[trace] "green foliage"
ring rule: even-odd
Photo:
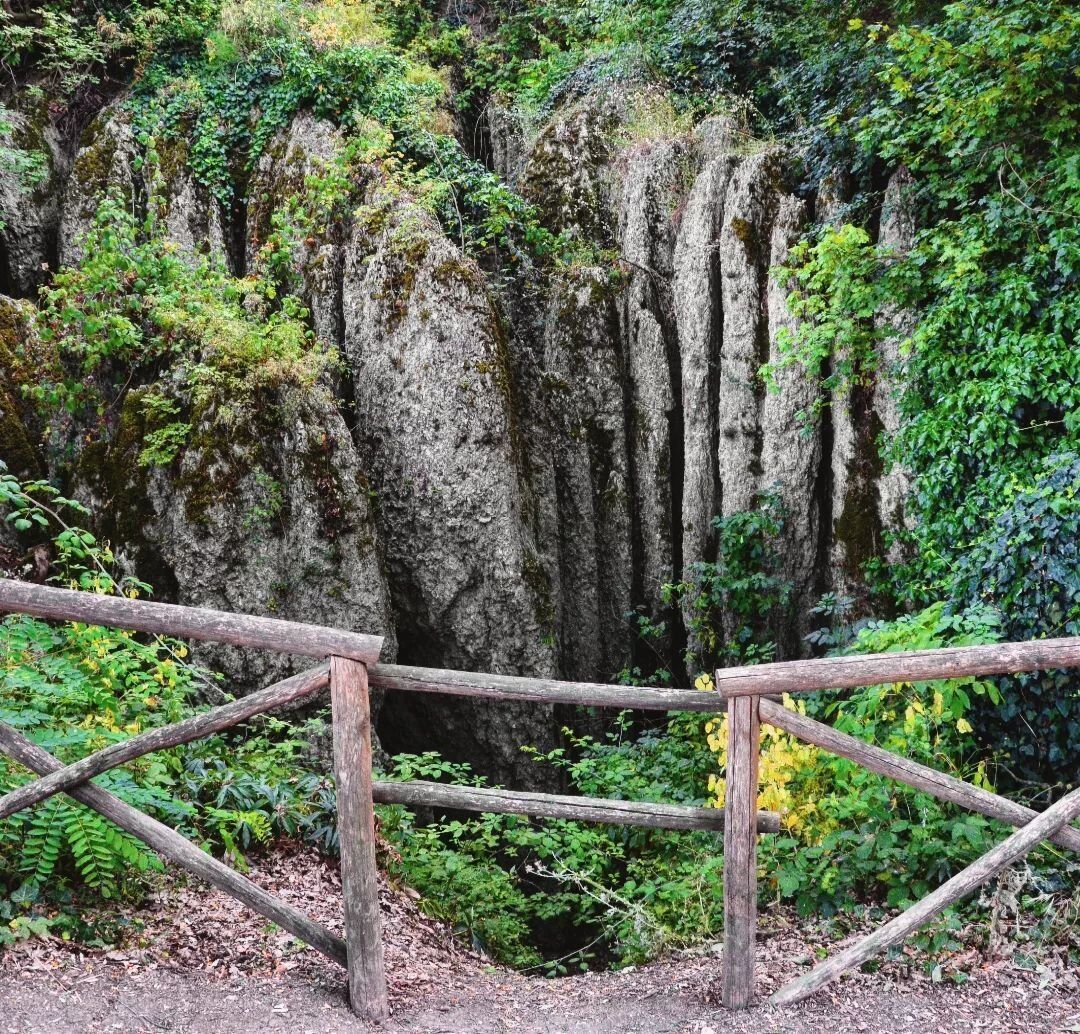
[[[1000,833],[991,822],[877,775],[846,759],[816,749],[770,726],[763,730],[760,807],[781,811],[786,831],[761,842],[763,876],[778,898],[792,900],[802,912],[830,914],[859,905],[878,904],[901,907],[918,899],[990,847]],[[958,680],[865,687],[846,694],[829,693],[788,703],[848,734],[982,786],[989,786],[992,761],[974,740],[969,718],[979,700],[999,701],[993,685],[970,677]],[[881,652],[962,646],[995,641],[1000,634],[993,614],[983,610],[963,616],[948,615],[940,603],[917,614],[864,626],[847,652]],[[721,724],[709,730],[709,743],[724,769],[727,736]],[[712,783],[718,801],[722,799],[723,780]]]
[[[602,82],[629,78],[657,81],[669,88],[680,106],[700,112],[714,107],[745,112],[757,132],[781,131],[800,138],[813,179],[853,158],[849,135],[835,132],[867,108],[872,91],[872,68],[858,37],[848,30],[849,21],[865,12],[865,5],[850,3],[824,5],[801,0],[781,5],[764,0],[628,0],[546,0],[528,5],[498,4],[498,29],[478,43],[476,58],[467,71],[472,89],[500,93],[528,111],[543,111]],[[880,17],[895,23],[934,12],[939,4],[901,1],[876,7]]]
[[[180,46],[200,41],[218,7],[218,0],[153,0],[127,3],[120,0],[105,0],[91,5],[62,3],[53,1],[27,6],[23,17],[18,17],[8,6],[0,11],[0,58],[9,69],[32,69],[36,80],[43,80],[58,101],[70,99],[80,87],[96,81],[125,65],[144,63],[161,45]]]
[[[732,664],[754,663],[772,659],[776,648],[769,635],[771,624],[786,612],[792,587],[781,577],[778,548],[784,520],[783,507],[778,493],[764,493],[755,508],[712,520],[718,536],[718,559],[714,562],[695,562],[686,581],[662,587],[664,602],[680,604],[687,615],[686,623],[691,645],[688,662],[705,671]]]
[[[779,365],[799,361],[830,390],[870,382],[881,336],[892,333],[888,313],[911,312],[914,326],[903,345],[901,429],[884,448],[913,474],[911,561],[877,571],[901,603],[918,605],[948,597],[957,609],[988,598],[1000,604],[1003,623],[1015,639],[1060,634],[1076,619],[1066,535],[1075,487],[1065,456],[1080,451],[1080,354],[1074,346],[1080,326],[1080,210],[1078,206],[1080,91],[1071,72],[1080,57],[1080,16],[1071,4],[954,2],[932,24],[889,27],[853,22],[878,85],[856,133],[865,153],[910,168],[918,187],[909,199],[921,229],[908,256],[888,255],[855,225],[838,226],[795,248],[787,267],[776,271],[793,286],[792,310],[801,320]],[[982,713],[979,725],[988,742],[1008,748],[1016,777],[1053,779],[1079,746],[1073,692],[1061,676],[1030,675],[1000,683],[1005,706]]]
[[[804,367],[807,375],[818,380],[822,389],[811,412],[799,415],[809,423],[834,395],[846,395],[853,387],[871,385],[877,369],[878,344],[893,331],[880,317],[891,297],[890,266],[864,229],[847,224],[824,228],[817,242],[806,238],[792,248],[786,264],[774,268],[771,274],[788,288],[788,308],[798,322],[795,330],[782,326],[777,337],[779,359],[761,371],[772,390],[777,390],[776,375],[782,370],[796,363]]]
[[[904,422],[894,453],[915,473],[920,557],[916,570],[898,571],[913,597],[934,593],[948,569],[1006,501],[1014,481],[1028,482],[1050,454],[1076,447],[1080,370],[1074,343],[1080,318],[1080,290],[1077,285],[1077,171],[1080,161],[1076,130],[1080,94],[1069,72],[1080,53],[1078,13],[1068,4],[1035,5],[1017,2],[991,6],[968,3],[948,5],[942,23],[932,28],[901,27],[893,32],[873,31],[883,92],[861,128],[860,142],[887,160],[906,163],[917,177],[920,231],[913,254],[894,275],[892,299],[919,312],[905,369]]]
[[[292,296],[278,298],[275,287],[257,277],[236,280],[205,259],[194,264],[168,242],[153,218],[140,227],[122,204],[106,199],[83,243],[85,256],[79,266],[60,271],[43,293],[38,322],[41,339],[55,342],[64,374],[61,380],[43,380],[32,392],[44,407],[101,423],[121,401],[136,372],[149,376],[169,361],[190,413],[213,407],[218,420],[235,427],[248,420],[261,397],[283,385],[312,386],[332,359],[303,322],[307,312]],[[182,403],[154,391],[142,397],[143,414],[155,425],[139,461],[146,465],[170,462],[185,442],[191,420],[178,420]]]
[[[365,4],[327,3],[312,5],[247,0],[224,7],[221,33],[210,38],[209,53],[155,61],[140,82],[134,108],[141,137],[185,148],[192,173],[226,205],[231,202],[273,137],[302,107],[342,128],[361,161],[379,166],[389,187],[419,197],[469,252],[477,253],[499,245],[512,261],[521,249],[540,254],[552,253],[557,242],[538,225],[531,207],[484,166],[467,155],[454,136],[448,110],[446,77],[419,55],[410,57],[384,38],[402,35],[383,28]],[[347,194],[355,178],[341,180]]]
[[[801,911],[831,914],[839,908],[875,901],[901,908],[911,904],[992,846],[1002,832],[988,820],[876,775],[843,758],[815,750],[795,768],[779,771],[791,803],[788,824],[796,836],[774,838],[765,845],[766,866],[781,897],[792,897]],[[982,786],[990,786],[991,771],[987,755],[976,746],[969,718],[977,701],[998,699],[993,685],[967,677],[961,680],[867,687],[838,700],[836,694],[824,694],[806,704],[808,713],[830,721],[839,730]],[[878,652],[969,645],[995,641],[1000,635],[991,615],[947,616],[939,603],[922,612],[887,623],[872,623],[859,633],[851,652]]]
[[[719,873],[722,863],[713,834],[674,832],[486,815],[464,821],[446,820],[422,826],[400,808],[382,809],[382,830],[390,842],[389,869],[421,892],[421,907],[450,922],[501,961],[554,974],[570,968],[585,968],[598,960],[624,964],[650,959],[665,949],[719,933],[722,922]],[[565,771],[580,793],[624,799],[703,804],[710,757],[701,748],[701,716],[674,717],[670,735],[661,728],[633,736],[628,715],[603,740],[575,736],[567,729],[568,745],[536,759]],[[437,778],[476,786],[480,781],[464,766],[450,765],[433,755],[395,757],[394,778]],[[537,945],[557,946],[541,955]]]
[[[1080,459],[1074,454],[1051,456],[1031,483],[1014,485],[1011,501],[993,517],[993,523],[963,555],[949,583],[954,609],[992,606],[1005,638],[1011,641],[1080,635]],[[1073,673],[1057,669],[997,679],[1002,702],[999,707],[978,707],[974,720],[984,744],[1008,753],[1010,770],[1021,779],[1067,786],[1074,781],[1080,749],[1080,693]],[[998,500],[983,498],[983,506],[992,507]]]
[[[211,676],[186,662],[187,648],[174,640],[74,623],[53,626],[26,616],[11,616],[0,625],[0,719],[66,763],[144,731],[189,717],[207,685],[220,695]],[[268,718],[246,735],[219,735],[179,748],[148,755],[99,777],[95,781],[129,803],[158,817],[209,849],[222,849],[241,867],[247,851],[278,835],[304,839],[332,851],[336,846],[333,785],[306,768],[310,730]],[[85,898],[108,898],[139,893],[144,875],[161,867],[156,855],[92,811],[60,794],[0,823],[0,914],[9,920],[7,931],[0,927],[0,941],[40,931],[35,909],[40,905],[71,906],[73,892]],[[145,594],[149,587],[133,578],[114,575],[112,553],[85,530],[67,521],[87,516],[86,509],[43,482],[21,483],[0,471],[0,507],[16,533],[50,542],[59,581],[95,593]],[[36,778],[7,758],[0,759],[0,793]]]

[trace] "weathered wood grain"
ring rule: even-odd
[[[570,682],[537,678],[474,673],[379,663],[370,669],[369,678],[371,687],[386,690],[483,697],[494,700],[510,700],[549,704],[566,704],[621,709],[710,712],[720,713],[726,709],[726,703],[718,694],[691,689],[670,689]]]
[[[754,996],[757,904],[756,840],[759,746],[758,700],[744,697],[730,701],[728,716],[724,854],[724,899],[723,1004],[730,1009],[744,1009],[750,1005]]]
[[[203,640],[321,658],[337,655],[368,663],[377,662],[382,646],[382,637],[263,617],[151,602],[37,585],[9,579],[0,579],[0,611],[24,613],[42,618],[74,621],[188,639]]]
[[[788,983],[770,998],[772,1004],[791,1004],[802,1000],[849,969],[860,964],[892,945],[900,942],[954,903],[967,896],[1007,866],[1020,859],[1040,843],[1080,816],[1080,788],[1077,788],[910,908],[863,939],[819,965],[810,972]]]
[[[247,696],[168,726],[151,730],[108,746],[35,782],[19,787],[0,798],[0,819],[87,781],[97,775],[149,753],[183,744],[222,731],[263,712],[269,711],[312,694],[326,686],[329,680],[329,665],[324,665],[288,678]]]
[[[716,686],[723,697],[776,695],[830,689],[851,688],[888,683],[1012,673],[1080,666],[1080,637],[903,652],[880,653],[772,663],[722,669],[716,673]]]
[[[88,784],[71,788],[67,791],[72,798],[87,806],[143,842],[164,858],[225,892],[318,950],[335,962],[346,966],[346,946],[344,941],[287,903],[263,890],[246,878],[204,852],[175,831],[122,801],[97,785]],[[8,725],[0,722],[0,751],[32,771],[45,775],[64,768],[61,762]]]
[[[338,826],[348,961],[350,1004],[354,1012],[366,1019],[381,1020],[389,1016],[382,941],[375,848],[372,778],[371,720],[366,667],[356,661],[335,656],[330,659],[334,762],[337,793]]]
[[[417,780],[404,782],[377,781],[372,785],[375,803],[414,806],[432,806],[485,813],[523,814],[541,817],[666,829],[695,829],[719,831],[724,828],[725,810],[582,797],[511,791],[501,789],[454,786]],[[778,833],[780,828],[780,817],[776,812],[759,812],[755,815],[758,833]]]
[[[855,762],[868,770],[928,793],[938,798],[1016,827],[1024,826],[1038,815],[1036,811],[986,790],[863,741],[765,699],[760,702],[760,715],[762,720],[821,748]],[[1080,851],[1080,829],[1064,828],[1051,838],[1054,843],[1074,851]]]

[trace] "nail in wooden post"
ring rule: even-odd
[[[758,698],[740,697],[729,700],[725,815],[724,862],[724,900],[725,904],[723,970],[723,1005],[731,1009],[745,1009],[752,1003],[754,987],[757,898],[756,875],[756,829],[759,745]]]
[[[336,656],[330,661],[334,759],[349,982],[349,997],[352,1010],[364,1019],[381,1020],[389,1016],[384,966],[375,851],[371,764],[371,726],[367,671],[363,663]]]

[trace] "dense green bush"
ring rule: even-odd
[[[29,71],[36,82],[32,88],[39,91],[46,85],[55,104],[70,100],[82,85],[93,84],[133,63],[145,63],[160,46],[197,45],[209,29],[221,0],[151,0],[131,3],[118,0],[67,3],[53,1],[0,9],[0,58],[6,67],[24,75]]]
[[[662,587],[663,601],[683,607],[690,646],[686,660],[690,669],[709,671],[721,666],[769,661],[775,656],[774,628],[789,613],[791,586],[781,575],[779,547],[784,520],[783,506],[778,493],[763,493],[754,509],[714,519],[712,523],[717,535],[717,561],[700,561],[690,565],[685,581]]]
[[[1012,641],[1080,635],[1080,458],[1075,454],[1052,455],[1032,482],[1014,485],[1012,500],[995,516],[992,524],[963,555],[951,580],[951,596],[955,610],[990,605],[996,610],[1004,638]],[[1008,752],[1010,768],[1018,778],[1059,786],[1072,784],[1080,767],[1080,685],[1073,670],[1054,670],[998,679],[1001,706],[978,708],[974,719],[983,742],[991,749]]]
[[[1063,455],[1080,452],[1080,354],[1074,346],[1080,326],[1080,211],[1078,204],[1080,88],[1072,71],[1080,57],[1080,17],[1072,4],[951,3],[931,25],[852,25],[866,39],[866,57],[879,84],[855,135],[865,154],[910,168],[917,184],[909,199],[920,227],[910,255],[887,254],[857,225],[832,227],[794,249],[783,275],[795,290],[791,308],[803,321],[787,341],[784,362],[799,361],[830,390],[873,378],[880,339],[896,331],[882,315],[903,311],[916,317],[900,364],[902,425],[895,440],[881,445],[913,474],[911,561],[878,570],[896,599],[909,606],[947,598],[955,610],[984,599],[996,601],[1010,638],[1065,634],[1075,627],[1074,557],[1066,544],[1076,484]],[[1076,693],[1064,675],[1001,680],[1004,709],[982,710],[979,724],[988,744],[1009,750],[1015,778],[1058,780],[1078,750]]]
[[[208,37],[207,52],[165,55],[149,64],[132,104],[142,138],[159,141],[162,147],[181,148],[194,175],[227,205],[244,192],[250,172],[276,132],[285,127],[295,113],[303,108],[341,128],[350,142],[360,144],[364,162],[381,170],[388,186],[414,195],[439,217],[446,232],[474,254],[499,245],[510,262],[522,251],[543,255],[555,250],[556,242],[540,228],[529,205],[464,150],[456,138],[446,73],[429,63],[433,54],[407,53],[392,42],[397,34],[362,3],[269,4],[264,0],[224,6],[220,28]],[[254,31],[250,20],[258,14],[264,23],[262,31]],[[442,37],[454,55],[453,36]]]

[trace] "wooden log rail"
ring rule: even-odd
[[[207,609],[152,602],[44,586],[0,578],[0,612],[17,612],[42,618],[113,627],[185,639],[202,640],[326,659],[331,656],[340,656],[370,664],[377,662],[384,638],[313,625]]]
[[[726,702],[714,694],[691,689],[673,689],[572,682],[526,677],[473,673],[389,664],[377,664],[369,670],[371,687],[391,691],[418,692],[477,697],[498,701],[521,701],[547,705],[562,704],[618,709],[719,713],[726,709]]]
[[[1080,830],[1070,825],[1080,814],[1080,788],[1041,813],[847,735],[766,698],[787,693],[1031,671],[1080,665],[1080,638],[774,663],[715,672],[716,692],[617,686],[378,664],[381,637],[273,619],[77,592],[0,579],[0,610],[314,657],[325,663],[241,699],[112,745],[67,766],[0,722],[0,750],[42,777],[0,797],[0,819],[62,791],[97,811],[177,865],[219,887],[348,968],[351,1006],[362,1017],[380,1021],[389,1015],[381,940],[372,804],[389,803],[678,829],[724,830],[725,942],[723,960],[723,1000],[728,1007],[744,1008],[753,1001],[757,882],[757,835],[779,831],[780,816],[757,810],[760,722],[766,722],[877,773],[1019,828],[997,847],[895,920],[776,993],[774,1003],[793,1003],[908,934],[1045,839],[1072,851],[1080,850]],[[378,689],[605,708],[729,713],[725,809],[709,809],[411,782],[378,782],[372,778],[369,685]],[[330,684],[346,933],[344,941],[202,851],[178,834],[89,782],[95,776],[149,753],[220,732],[259,714],[314,695]]]
[[[663,829],[721,831],[725,828],[725,810],[550,794],[517,792],[494,788],[466,787],[421,781],[375,782],[373,790],[376,803],[436,807],[485,813],[517,814],[548,818]],[[781,818],[777,812],[758,811],[754,817],[758,833],[776,833],[780,832]]]
[[[879,684],[949,679],[958,677],[1008,674],[1080,666],[1080,637],[901,652],[891,652],[761,664],[754,666],[719,669],[715,674],[716,689],[726,698],[741,696],[776,696],[832,689],[857,688]]]

